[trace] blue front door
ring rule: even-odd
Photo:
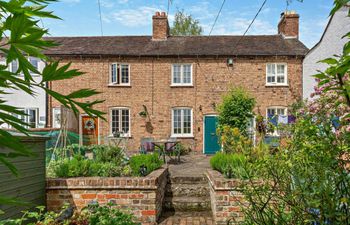
[[[214,154],[221,149],[221,148],[218,141],[219,141],[216,131],[218,122],[217,117],[218,116],[205,116],[204,119],[204,153],[207,154]]]

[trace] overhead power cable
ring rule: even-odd
[[[173,0],[167,0],[168,4],[167,5],[167,17],[169,15],[170,7],[171,3],[172,5]]]
[[[100,19],[100,24],[101,36],[103,36],[103,27],[102,20],[101,5],[100,0],[98,0],[99,15]]]
[[[264,0],[264,1],[259,9],[251,22],[247,28],[244,33],[240,38],[236,44],[234,48],[236,48],[243,38],[247,33],[253,24],[260,13],[265,5],[267,1],[268,0]]]
[[[217,15],[211,28],[210,33],[209,31],[209,36],[210,36],[215,26],[220,14],[222,10],[226,0],[223,0],[223,1],[221,5],[220,10],[219,10]]]

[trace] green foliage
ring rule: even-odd
[[[210,164],[213,169],[218,171],[222,173],[225,177],[230,178],[238,178],[245,179],[248,175],[247,176],[248,170],[248,162],[246,158],[243,154],[238,154],[236,153],[232,154],[228,154],[220,152],[217,152],[210,160]]]
[[[22,217],[18,219],[11,219],[0,221],[0,225],[21,225],[25,224],[32,225],[141,225],[138,223],[134,222],[135,218],[132,214],[125,213],[115,207],[117,206],[109,202],[107,205],[103,206],[96,204],[90,205],[82,210],[81,212],[75,212],[71,218],[66,218],[62,223],[57,220],[64,212],[68,207],[68,205],[64,206],[61,212],[57,213],[50,211],[45,213],[45,207],[42,206],[36,207],[36,211],[30,212],[25,210]]]
[[[70,154],[68,154],[64,157],[58,157],[56,161],[52,161],[49,166],[48,171],[48,176],[53,177],[86,177],[95,176],[108,177],[125,176],[130,175],[130,169],[127,164],[127,160],[125,155],[123,151],[118,147],[111,146],[107,145],[96,145],[83,147],[80,149],[77,145],[73,145],[63,149],[59,149],[58,152],[65,152],[69,151]],[[89,159],[85,157],[85,153],[92,153],[94,159]]]
[[[175,15],[175,19],[173,23],[173,25],[170,30],[170,34],[173,35],[181,35],[185,36],[190,35],[194,36],[195,35],[201,35],[203,31],[203,28],[199,25],[199,21],[192,18],[192,16],[185,13],[184,10],[179,10]]]
[[[248,148],[252,146],[252,141],[248,138],[242,135],[238,128],[233,128],[227,125],[223,125],[219,130],[220,134],[220,138],[222,146],[223,151],[226,153],[242,153]]]
[[[33,89],[43,89],[49,95],[78,114],[80,110],[85,112],[89,115],[97,116],[102,118],[103,113],[92,108],[102,101],[96,100],[85,102],[77,99],[82,99],[99,94],[94,90],[83,89],[67,95],[63,95],[51,90],[46,87],[46,81],[69,79],[84,74],[74,69],[70,69],[70,64],[64,65],[60,65],[43,54],[43,50],[56,46],[57,44],[43,37],[49,34],[47,30],[39,26],[40,19],[45,18],[60,19],[51,12],[45,10],[48,4],[55,0],[14,0],[10,1],[0,1],[2,21],[0,28],[1,41],[0,50],[1,54],[5,56],[6,60],[6,65],[0,65],[0,94],[6,94],[10,92],[7,90],[19,90],[30,95],[35,96],[36,92]],[[17,168],[8,160],[20,156],[32,156],[30,149],[22,144],[6,130],[0,130],[0,145],[11,150],[9,153],[0,153],[0,163],[4,164],[14,175],[18,175]],[[27,134],[27,124],[19,119],[14,114],[27,116],[16,107],[7,105],[6,100],[0,99],[0,123],[6,123],[23,134]],[[42,72],[37,70],[28,60],[28,57],[35,57],[46,62],[47,66]],[[12,61],[18,61],[18,71],[9,71],[8,68]],[[42,80],[38,82],[33,79],[33,74],[37,74],[41,76]],[[19,76],[21,73],[24,77],[24,80]]]
[[[248,93],[242,88],[233,88],[223,97],[222,102],[218,107],[219,116],[218,119],[219,127],[220,129],[225,125],[232,127],[238,128],[243,135],[247,136],[247,126],[249,119],[253,118],[253,109],[255,105],[255,99]]]
[[[134,220],[134,216],[130,214],[123,213],[123,212],[116,208],[115,208],[113,204],[109,204],[105,206],[91,206],[88,208],[89,216],[89,224],[92,225],[139,225],[139,223],[135,223]]]
[[[140,171],[140,167],[143,166],[147,167],[146,175],[159,168],[163,165],[163,161],[160,159],[158,154],[156,153],[152,153],[154,154],[145,154],[135,155],[130,158],[129,164],[131,168],[133,176],[142,176],[141,172]]]

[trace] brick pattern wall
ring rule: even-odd
[[[79,210],[86,206],[92,201],[96,201],[100,204],[105,204],[109,202],[113,202],[124,211],[133,213],[138,221],[145,225],[157,224],[157,221],[161,214],[164,196],[164,192],[167,181],[168,171],[167,169],[160,169],[143,178],[136,177],[132,178],[102,178],[98,177],[86,178],[50,179],[47,180],[47,188],[46,193],[48,210],[60,210],[65,203],[68,203],[74,206]]]
[[[281,34],[285,35],[286,37],[290,37],[299,38],[299,15],[295,13],[292,13],[288,11],[286,11],[282,17],[278,25],[278,33]]]
[[[140,139],[144,137],[167,138],[171,135],[171,111],[173,107],[189,107],[193,109],[193,137],[179,140],[189,144],[198,152],[203,151],[203,120],[205,115],[216,114],[215,106],[221,102],[221,98],[232,86],[242,86],[256,98],[257,102],[255,112],[260,111],[262,115],[266,116],[266,108],[270,106],[288,106],[302,97],[302,58],[290,57],[266,57],[240,57],[234,58],[234,66],[227,66],[225,57],[211,58],[128,58],[61,58],[62,63],[72,62],[72,67],[87,73],[82,76],[68,80],[56,81],[50,84],[52,89],[61,93],[66,94],[81,88],[92,88],[103,93],[87,100],[104,99],[104,103],[100,104],[95,108],[106,113],[107,121],[99,120],[99,135],[102,143],[110,133],[110,108],[115,107],[129,107],[131,115],[131,137],[128,141],[129,151],[136,151],[140,144]],[[193,68],[193,87],[171,87],[171,71],[173,63],[191,63]],[[276,63],[287,63],[288,75],[288,86],[266,86],[266,63]],[[109,85],[109,69],[112,62],[130,63],[130,86],[125,87]],[[138,114],[143,110],[143,104],[147,107],[150,117],[149,121]],[[56,107],[61,105],[56,101],[51,101],[50,107]],[[50,117],[53,112],[50,108]]]
[[[233,179],[225,179],[219,172],[212,170],[208,170],[206,173],[209,183],[211,203],[213,216],[216,225],[226,225],[228,220],[232,222],[229,224],[238,224],[244,220],[244,215],[241,208],[245,206],[244,197],[238,188],[239,184],[239,180]]]
[[[165,13],[166,12],[158,12],[152,17],[153,23],[153,34],[152,39],[157,40],[166,40],[169,35],[169,26],[167,16]]]

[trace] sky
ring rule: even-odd
[[[151,35],[152,31],[152,15],[157,11],[167,11],[167,4],[168,0],[100,0],[101,4],[101,8],[103,35],[107,36],[116,35]],[[101,36],[100,16],[98,5],[98,0],[60,0],[60,2],[50,4],[49,9],[53,11],[58,16],[63,20],[43,19],[43,26],[48,29],[52,36]],[[300,16],[300,40],[309,48],[313,47],[319,40],[329,19],[329,13],[332,7],[333,0],[289,0],[288,9],[296,11]],[[242,35],[254,17],[264,0],[226,0],[221,13],[213,30],[212,35]],[[204,35],[208,35],[221,6],[223,0],[172,0],[169,12],[169,22],[171,27],[174,17],[177,10],[183,10],[199,21],[204,30]],[[287,9],[287,5],[286,0],[267,0],[267,2],[247,34],[252,35],[276,34],[281,12]]]

